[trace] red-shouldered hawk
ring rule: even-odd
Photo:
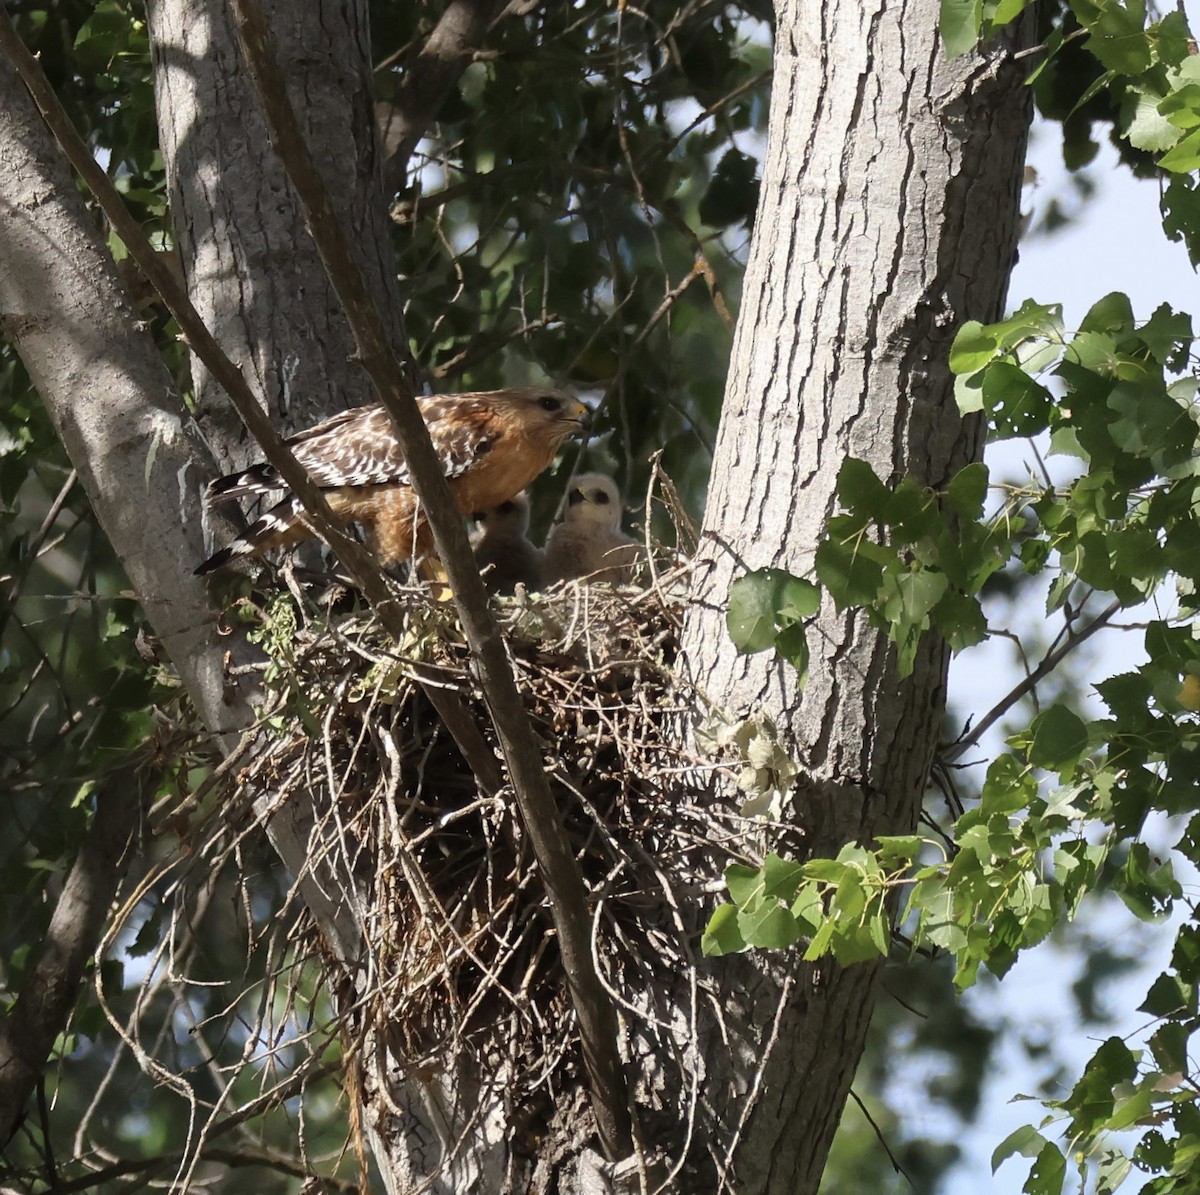
[[[644,558],[638,544],[619,529],[622,511],[619,489],[611,478],[601,474],[583,474],[576,478],[567,496],[567,503],[560,522],[556,523],[547,539],[543,569],[543,583],[548,586],[560,581],[574,579],[619,583],[630,581],[635,565]]]
[[[563,441],[581,428],[588,409],[573,396],[548,387],[524,387],[496,391],[420,397],[416,399],[459,510],[464,514],[498,506],[523,489],[550,464]],[[381,404],[343,412],[288,440],[296,458],[323,492],[338,521],[362,524],[381,563],[387,567],[433,552],[432,536],[418,504],[390,418]],[[196,568],[197,575],[210,573],[241,557],[258,555],[272,548],[294,544],[314,534],[303,520],[303,508],[293,494],[288,493],[231,543]],[[222,502],[287,488],[272,465],[263,463],[213,482],[208,491],[209,502]]]
[[[477,565],[489,590],[494,593],[513,594],[518,583],[531,590],[540,589],[543,552],[531,543],[527,537],[530,518],[529,500],[522,491],[492,509],[474,514],[478,529],[472,534],[471,541]]]

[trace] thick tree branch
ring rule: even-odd
[[[0,5],[0,46],[17,70],[63,151],[94,195],[133,258],[178,323],[191,348],[220,383],[266,457],[301,500],[314,529],[329,544],[395,639],[402,636],[403,626],[397,605],[369,552],[336,523],[321,490],[310,479],[262,409],[238,367],[225,354],[190,301],[182,283],[151,244],[72,123],[37,62],[18,37],[6,11]],[[493,792],[500,786],[495,757],[455,693],[427,684],[423,688],[486,791]],[[294,870],[300,860],[290,857],[284,861]]]
[[[67,115],[40,67],[19,38],[6,11],[0,8],[0,46],[15,66],[50,129],[78,173],[96,197],[117,234],[180,325],[190,347],[216,377],[271,464],[301,500],[316,532],[329,544],[376,607],[392,602],[386,586],[368,552],[340,528],[321,491],[310,479],[259,404],[240,371],[223,352],[190,301],[179,279],[154,249]]]
[[[80,981],[94,954],[126,863],[126,851],[143,809],[144,786],[142,777],[133,769],[113,773],[100,787],[93,822],[63,886],[35,962],[0,1030],[0,1148],[12,1138],[59,1035],[64,1031],[77,998]]]
[[[601,1142],[611,1159],[628,1155],[631,1141],[625,1086],[616,1045],[616,1019],[613,1006],[594,969],[584,885],[565,835],[526,713],[458,512],[417,407],[337,220],[326,188],[301,133],[269,41],[269,32],[256,0],[230,0],[251,75],[258,89],[272,142],[301,201],[326,270],[345,307],[363,365],[372,378],[391,417],[418,495],[448,575],[464,631],[479,669],[481,686],[502,746],[517,803],[541,871],[576,1014]]]
[[[397,93],[386,109],[386,117],[381,123],[385,149],[384,176],[388,190],[395,192],[404,186],[411,155],[469,64],[488,29],[503,6],[504,0],[451,0],[420,52],[407,67]]]

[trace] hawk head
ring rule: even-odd
[[[598,473],[580,474],[575,480],[567,496],[567,506],[563,516],[565,522],[597,524],[614,531],[619,528],[622,510],[619,490],[612,478]]]
[[[548,387],[523,387],[497,392],[492,401],[498,409],[504,408],[508,417],[520,425],[524,435],[534,438],[550,440],[559,443],[566,438],[583,430],[589,409],[573,395]]]
[[[481,531],[510,531],[517,535],[524,535],[528,529],[530,517],[530,505],[526,494],[522,491],[510,499],[489,510],[472,513],[472,518]]]

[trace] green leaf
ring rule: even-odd
[[[1096,1195],[1112,1195],[1129,1175],[1133,1164],[1131,1159],[1115,1149],[1109,1149],[1102,1157],[1096,1173]]]
[[[1062,1153],[1055,1144],[1047,1142],[1041,1150],[1031,1169],[1028,1179],[1022,1189],[1028,1195],[1061,1195],[1066,1173],[1066,1162]]]
[[[1164,302],[1153,314],[1148,322],[1137,333],[1157,361],[1173,370],[1182,368],[1186,361],[1186,354],[1194,340],[1191,317],[1187,313],[1175,312]]]
[[[993,29],[998,29],[1014,20],[1028,7],[1032,0],[996,0],[994,5],[989,4],[988,22]]]
[[[763,881],[761,869],[735,863],[728,866],[724,874],[725,883],[732,899],[740,908],[763,895]]]
[[[1196,992],[1193,986],[1185,983],[1177,976],[1163,973],[1152,984],[1143,1003],[1137,1009],[1156,1017],[1166,1017],[1183,1013],[1195,1014],[1196,1008]]]
[[[843,506],[855,514],[869,521],[882,521],[892,499],[892,491],[877,477],[872,466],[865,461],[852,457],[847,457],[839,470],[837,481],[837,494]]]
[[[778,633],[775,645],[777,653],[791,664],[799,674],[798,682],[802,689],[807,682],[810,657],[806,628],[799,622],[784,626]]]
[[[1169,238],[1184,241],[1192,266],[1200,265],[1200,191],[1194,178],[1184,175],[1177,175],[1169,180],[1161,200],[1163,211],[1163,227]]]
[[[956,404],[961,414],[965,415],[975,413],[983,410],[982,375],[977,372],[973,374],[956,376],[954,384],[954,395]]]
[[[1175,1073],[1186,1074],[1190,1068],[1188,1053],[1189,1029],[1177,1021],[1168,1021],[1157,1029],[1149,1040],[1149,1045],[1156,1063],[1165,1074]]]
[[[777,623],[782,620],[789,623],[815,613],[819,605],[819,589],[811,583],[793,576],[783,570],[763,568],[737,579],[731,584],[727,616],[727,627],[732,641],[740,651],[749,655],[775,646]]]
[[[1102,1128],[1112,1113],[1114,1102],[1113,1089],[1121,1084],[1131,1082],[1136,1078],[1138,1057],[1119,1037],[1110,1036],[1094,1053],[1072,1091],[1068,1103],[1074,1112],[1070,1127],[1071,1136],[1095,1133]]]
[[[781,570],[774,570],[781,574],[777,579],[776,603],[775,607],[778,620],[785,627],[811,617],[818,613],[822,593],[818,585]]]
[[[1127,1096],[1119,1097],[1115,1102],[1114,1111],[1107,1121],[1105,1127],[1109,1131],[1118,1131],[1143,1121],[1152,1112],[1152,1092],[1149,1087],[1140,1086],[1136,1091]]]
[[[1013,349],[1030,340],[1038,340],[1061,344],[1064,329],[1061,304],[1041,305],[1027,298],[1013,314],[1006,319],[989,327],[987,331],[996,337],[1002,348]],[[1029,365],[1023,359],[1022,364]]]
[[[989,483],[989,467],[980,461],[966,466],[957,473],[947,488],[947,501],[952,510],[968,519],[977,520],[981,517]]]
[[[941,0],[939,22],[939,29],[948,57],[953,58],[966,53],[973,49],[981,33],[983,14],[983,0]]]
[[[1161,153],[1173,147],[1180,138],[1179,130],[1160,110],[1160,95],[1154,91],[1135,87],[1130,89],[1122,108],[1122,119],[1126,138],[1135,148],[1154,153]]]
[[[886,575],[884,583],[884,592],[887,596],[881,611],[885,619],[899,628],[921,628],[927,624],[928,615],[947,591],[948,581],[944,574],[925,570]]]
[[[1017,366],[1005,361],[995,361],[987,369],[983,378],[983,393],[985,405],[991,417],[997,438],[1025,437],[1037,434],[1048,426],[1050,411],[1054,404],[1049,391]]]
[[[1152,65],[1150,41],[1144,28],[1143,19],[1126,8],[1115,4],[1105,6],[1096,22],[1089,25],[1090,35],[1084,43],[1086,48],[1108,69],[1124,75],[1139,75]]]
[[[1087,748],[1088,740],[1087,727],[1079,717],[1063,705],[1057,704],[1045,710],[1035,718],[1031,728],[1033,735],[1029,750],[1030,762],[1037,766],[1060,772],[1072,769],[1079,758]]]
[[[772,852],[765,857],[761,873],[764,891],[767,895],[789,901],[794,897],[804,877],[804,866],[798,862],[787,860]]]
[[[879,836],[875,839],[881,859],[885,859],[890,862],[905,859],[916,859],[924,844],[924,839],[918,834],[910,835],[891,835]]]
[[[1200,126],[1200,86],[1195,82],[1186,82],[1176,88],[1160,100],[1157,106],[1157,111],[1173,132],[1176,139],[1180,136],[1179,130],[1188,130]]]
[[[705,956],[714,957],[739,952],[745,949],[747,945],[741,934],[739,927],[739,911],[735,906],[726,904],[720,906],[713,912],[701,940],[702,951]]]
[[[1152,857],[1145,843],[1136,842],[1130,846],[1124,866],[1114,879],[1113,886],[1124,903],[1139,919],[1148,922],[1157,922],[1170,913],[1174,903],[1182,894],[1170,860],[1162,861]]]
[[[966,321],[957,333],[952,344],[949,357],[950,370],[956,375],[967,375],[975,373],[993,360],[999,347],[999,339],[995,334],[977,321]]]
[[[1191,38],[1187,18],[1182,11],[1169,12],[1161,21],[1149,26],[1148,32],[1156,59],[1162,64],[1172,67],[1180,67],[1187,63],[1191,51],[1189,44]]]
[[[974,596],[949,589],[932,610],[933,621],[953,652],[957,653],[981,642],[986,638],[988,629],[980,601]]]
[[[800,888],[790,907],[790,912],[797,922],[803,934],[811,936],[818,932],[825,918],[824,903],[818,885],[814,882],[806,882]]]
[[[749,946],[765,949],[782,949],[795,944],[801,936],[800,927],[787,909],[773,901],[751,912],[740,912],[737,919],[739,932]]]
[[[775,626],[774,585],[769,576],[773,570],[759,570],[734,580],[730,588],[726,623],[730,638],[739,651],[750,654],[766,650],[775,644]]]
[[[831,519],[831,534],[818,547],[815,558],[815,570],[822,584],[831,595],[839,611],[852,606],[868,606],[874,603],[882,582],[884,565],[895,560],[895,552],[873,543],[861,535],[843,543],[833,537],[832,528],[836,521]]]
[[[1085,316],[1080,325],[1080,332],[1114,333],[1132,328],[1134,320],[1130,299],[1122,292],[1112,292],[1096,302]]]
[[[1043,1135],[1031,1126],[1024,1125],[1011,1132],[995,1149],[991,1158],[991,1170],[994,1175],[1002,1163],[1012,1156],[1019,1154],[1025,1157],[1037,1157],[1046,1143]]]
[[[1159,167],[1170,172],[1180,174],[1189,174],[1200,168],[1200,127],[1189,133],[1172,149],[1159,159]]]

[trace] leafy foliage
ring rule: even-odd
[[[1151,9],[1141,0],[1068,0],[1064,3],[1038,6],[1042,53],[1029,78],[1043,115],[1063,125],[1065,163],[1074,170],[1090,163],[1098,149],[1090,134],[1094,120],[1109,124],[1120,156],[1140,174],[1153,175],[1158,169],[1171,176],[1161,196],[1165,231],[1171,239],[1184,241],[1193,264],[1200,263],[1200,200],[1193,175],[1200,165],[1200,64],[1182,8],[1150,21]],[[1014,20],[1031,6],[1031,0],[942,0],[940,27],[948,54],[961,55]]]
[[[642,490],[653,453],[686,497],[703,492],[719,412],[736,296],[757,192],[753,137],[765,124],[770,54],[767,27],[753,10],[729,8],[681,13],[676,5],[656,2],[635,10],[590,1],[579,7],[550,6],[496,25],[488,59],[469,68],[414,165],[410,185],[395,204],[397,255],[410,338],[430,378],[482,389],[541,372],[601,390],[602,452],[634,493]],[[411,6],[375,5],[375,36],[382,46],[405,45],[426,29]],[[403,55],[378,81],[384,100],[403,79]]]
[[[797,864],[769,856],[760,868],[732,867],[726,877],[732,903],[716,911],[703,944],[710,953],[798,944],[807,959],[831,954],[843,964],[889,954],[896,895],[904,894],[898,921],[913,946],[951,954],[959,990],[974,984],[981,966],[1002,977],[1023,950],[1040,943],[1099,892],[1114,892],[1139,919],[1160,920],[1183,895],[1171,858],[1157,858],[1142,836],[1152,813],[1193,817],[1173,849],[1193,867],[1200,864],[1196,827],[1197,690],[1200,650],[1193,628],[1197,607],[1198,422],[1195,381],[1178,373],[1191,363],[1191,318],[1163,306],[1146,322],[1135,321],[1127,297],[1114,293],[1095,303],[1076,332],[1066,332],[1058,308],[1028,302],[997,325],[964,324],[950,353],[962,410],[984,412],[994,438],[1041,435],[1078,466],[1069,483],[1010,490],[999,508],[987,513],[983,465],[968,466],[939,497],[904,480],[889,488],[861,462],[846,461],[838,489],[846,513],[833,516],[817,559],[817,574],[839,607],[858,606],[896,642],[901,671],[910,663],[917,636],[936,628],[956,650],[956,624],[941,621],[938,603],[950,596],[970,615],[974,643],[986,630],[978,596],[989,576],[1012,563],[1028,577],[1048,573],[1047,615],[1081,608],[1094,592],[1113,597],[1098,626],[1122,608],[1139,608],[1174,578],[1179,613],[1145,622],[1145,666],[1094,683],[1108,715],[1089,720],[1065,703],[1050,704],[1007,739],[1010,751],[991,762],[977,804],[960,815],[946,839],[915,838],[847,846],[836,859]],[[1129,1173],[1183,1173],[1190,1158],[1186,1046],[1196,1024],[1189,925],[1177,941],[1175,968],[1158,979],[1142,1009],[1157,1022],[1145,1053],[1109,1042],[1068,1098],[1050,1102],[1053,1121],[1065,1114],[1082,1173],[1099,1164],[1111,1189]],[[995,1162],[1018,1152],[1035,1158],[1029,1191],[1059,1192],[1068,1168],[1059,1146],[1032,1129],[1012,1135]],[[1110,1133],[1146,1129],[1140,1147],[1127,1155],[1111,1143]],[[895,600],[906,580],[925,600]],[[1166,1119],[1178,1123],[1178,1135],[1165,1139],[1156,1127]],[[1162,1061],[1174,1049],[1174,1069]]]

